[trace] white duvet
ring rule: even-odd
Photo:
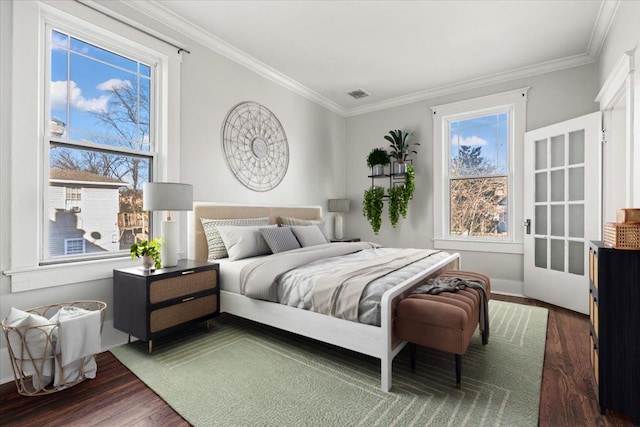
[[[312,292],[317,277],[330,272],[334,272],[351,265],[380,256],[390,254],[400,250],[396,248],[374,248],[360,251],[355,253],[312,262],[283,274],[280,278],[278,284],[278,301],[282,304],[308,310],[312,308]],[[379,326],[381,323],[380,302],[383,294],[392,287],[427,269],[448,257],[449,253],[439,252],[377,279],[367,285],[360,299],[358,317],[359,322]]]

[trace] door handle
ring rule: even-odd
[[[523,227],[524,226],[526,230],[526,234],[531,234],[531,221],[530,219],[526,219],[523,223]]]

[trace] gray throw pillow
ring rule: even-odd
[[[260,228],[259,230],[266,241],[269,247],[274,254],[277,253],[291,250],[301,248],[300,244],[294,235],[290,227],[281,227],[277,228]]]
[[[271,251],[265,240],[259,230],[262,227],[268,228],[272,227],[277,228],[276,224],[269,226],[218,226],[218,230],[228,253],[229,260],[237,260],[262,255],[270,254]]]
[[[290,227],[297,239],[300,243],[302,247],[313,246],[328,243],[328,241],[322,232],[318,225],[310,225],[308,226],[292,226]]]

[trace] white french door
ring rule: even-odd
[[[600,113],[597,112],[525,133],[524,244],[524,294],[528,296],[582,313],[588,314],[588,242],[599,238],[600,187],[599,183],[600,143]]]

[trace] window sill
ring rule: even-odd
[[[436,238],[434,240],[434,249],[467,251],[478,252],[507,253],[508,254],[524,254],[524,247],[523,243],[489,241],[479,241],[446,239]]]
[[[16,268],[11,270],[4,271],[3,274],[10,277],[11,281],[11,293],[22,292],[65,285],[76,283],[107,279],[113,277],[113,269],[129,267],[139,264],[139,261],[133,260],[127,257],[116,258],[40,266]]]

